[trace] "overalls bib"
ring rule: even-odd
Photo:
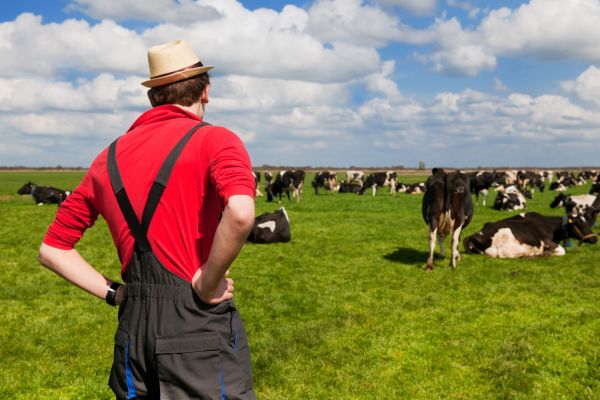
[[[135,241],[134,251],[125,273],[124,299],[118,311],[118,328],[115,334],[114,358],[108,384],[119,399],[229,399],[255,399],[252,383],[250,356],[245,329],[232,301],[223,302],[217,305],[208,305],[202,302],[192,288],[191,283],[170,272],[157,258],[153,252],[147,237],[148,228],[175,163],[184,147],[197,129],[208,124],[200,123],[189,131],[167,156],[152,185],[143,213],[141,223],[137,218],[125,190],[116,161],[117,138],[110,146],[108,153],[108,170],[111,184],[119,205]]]

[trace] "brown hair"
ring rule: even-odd
[[[152,107],[168,104],[178,104],[184,106],[190,106],[199,100],[202,92],[210,83],[210,75],[206,72],[199,75],[180,81],[169,84],[151,88],[147,93],[149,99]]]

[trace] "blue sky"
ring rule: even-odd
[[[243,138],[254,164],[348,167],[416,166],[422,160],[429,166],[471,167],[522,166],[599,166],[600,160],[600,0],[469,1],[465,0],[330,0],[289,2],[217,0],[77,0],[45,1],[26,0],[4,4],[0,13],[0,165],[49,166],[53,165],[88,166],[97,154],[149,107],[141,82],[147,78],[146,53],[149,46],[181,38],[190,42],[204,63],[216,65],[206,120],[227,127]]]

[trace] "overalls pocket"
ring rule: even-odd
[[[218,334],[214,332],[194,332],[190,333],[157,337],[155,350],[161,399],[179,399],[186,398],[221,399],[223,389],[221,372],[219,363],[220,343]]]
[[[114,338],[114,353],[112,366],[109,379],[109,385],[118,398],[130,398],[135,397],[135,389],[133,385],[133,379],[129,365],[128,355],[129,337],[128,332],[120,328],[116,332]]]

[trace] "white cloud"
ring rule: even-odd
[[[216,19],[222,16],[219,12],[209,5],[202,5],[195,1],[187,0],[150,0],[138,1],[116,0],[73,0],[67,7],[67,11],[78,11],[97,19],[130,20],[136,20],[158,22],[189,23],[196,21],[202,21]]]
[[[479,14],[480,10],[479,8],[472,5],[469,1],[453,0],[447,0],[447,3],[449,6],[459,8],[464,10],[467,11],[469,19],[470,18],[474,18]]]
[[[399,20],[378,8],[362,4],[362,0],[318,0],[308,11],[307,32],[325,42],[338,42],[351,43],[360,45],[380,47],[384,45],[390,40],[399,38],[401,34],[399,27]]]
[[[101,74],[90,81],[82,79],[75,84],[68,82],[57,82],[19,78],[19,79],[0,79],[0,111],[34,111],[46,109],[54,109],[87,111],[135,109],[142,109],[149,105],[145,88],[139,84],[144,78],[133,76],[124,79],[115,79],[111,74]]]
[[[514,10],[505,7],[490,11],[475,29],[464,29],[456,18],[438,20],[427,29],[420,31],[411,31],[400,40],[410,43],[414,43],[415,38],[435,45],[436,49],[430,54],[418,54],[418,59],[432,64],[436,71],[474,76],[483,70],[489,70],[496,67],[498,56],[512,57],[523,56],[536,58],[542,60],[559,60],[572,59],[593,62],[600,62],[600,23],[600,2],[593,0],[532,0]],[[455,0],[447,0],[449,5],[462,6],[469,4]]]
[[[81,20],[67,20],[61,23],[42,24],[42,17],[31,14],[21,14],[15,21],[0,23],[0,76],[9,77],[40,76],[55,76],[58,72],[71,69],[75,70],[134,73],[143,73],[147,70],[146,63],[146,45],[136,33],[122,27],[111,21],[106,20],[92,26]]]
[[[600,69],[595,66],[591,66],[587,69],[574,80],[561,82],[561,85],[564,90],[576,94],[581,99],[587,102],[600,106]]]
[[[432,13],[435,9],[436,5],[436,0],[376,0],[379,4],[402,7],[414,13],[419,14],[428,14]]]
[[[509,88],[498,78],[494,78],[494,88],[496,91],[503,92],[508,92],[509,90]]]

